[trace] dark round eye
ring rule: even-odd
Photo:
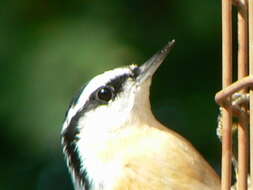
[[[113,88],[105,86],[105,87],[100,88],[97,93],[97,97],[98,99],[103,101],[108,102],[112,99],[114,94],[113,95],[114,91],[113,93]]]

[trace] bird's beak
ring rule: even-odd
[[[163,49],[162,49],[154,55],[142,65],[139,68],[139,74],[137,78],[139,84],[143,82],[152,77],[155,72],[161,64],[165,59],[170,51],[174,45],[175,44],[175,40],[172,40],[165,45]]]

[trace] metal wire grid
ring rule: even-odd
[[[253,127],[253,50],[253,0],[222,0],[222,90],[217,93],[215,98],[217,103],[222,107],[222,119],[223,124],[222,139],[222,159],[221,190],[230,190],[231,188],[232,165],[231,161],[232,155],[232,117],[235,116],[239,118],[238,131],[238,166],[237,185],[237,189],[242,190],[248,190],[248,175],[253,173],[253,148],[248,149],[248,146],[253,145],[253,130],[248,129],[248,124]],[[232,51],[233,47],[232,40],[232,6],[234,6],[237,12],[237,19],[238,47],[237,58],[238,70],[237,68],[238,77],[237,81],[233,81],[232,76]],[[250,93],[249,103],[250,107],[246,108],[250,116],[248,120],[245,116],[232,105],[231,96],[237,92],[244,94]],[[250,161],[250,171],[248,171],[248,161]],[[249,181],[253,182],[252,174]]]

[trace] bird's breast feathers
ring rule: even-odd
[[[220,188],[220,183],[219,178],[213,170],[197,151],[193,148],[191,144],[182,139],[176,132],[149,127],[129,127],[120,130],[112,134],[108,138],[104,137],[99,138],[90,143],[88,138],[80,138],[78,150],[83,157],[82,162],[83,170],[85,170],[94,190],[126,190],[130,189],[139,190],[152,190],[177,189],[175,190],[186,189],[200,190],[210,189],[214,190]]]

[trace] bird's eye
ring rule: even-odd
[[[108,102],[113,98],[114,94],[113,88],[105,86],[105,87],[100,88],[97,92],[97,97],[98,99],[103,101]]]

